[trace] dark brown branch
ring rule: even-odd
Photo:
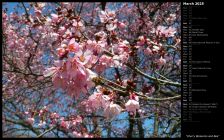
[[[105,11],[106,3],[107,2],[101,2],[102,10]]]
[[[127,136],[127,138],[132,138],[133,129],[135,121],[131,115],[129,115],[129,128]]]
[[[142,138],[144,138],[144,130],[142,126],[142,122],[140,118],[139,120],[138,118],[137,123],[139,133],[139,137]],[[140,116],[138,112],[136,112],[136,117],[140,117]]]

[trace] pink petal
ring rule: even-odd
[[[54,74],[57,70],[57,68],[55,67],[50,67],[52,68],[47,68],[43,73],[44,77],[48,77]]]

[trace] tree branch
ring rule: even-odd
[[[54,126],[52,127],[41,134],[37,136],[37,138],[41,138],[42,136],[56,128],[56,126]]]

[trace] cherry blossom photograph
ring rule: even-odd
[[[176,2],[2,2],[2,134],[3,138],[128,138],[181,138],[181,2]]]

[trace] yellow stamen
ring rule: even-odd
[[[85,58],[82,54],[79,58],[81,62],[84,62],[85,60]]]

